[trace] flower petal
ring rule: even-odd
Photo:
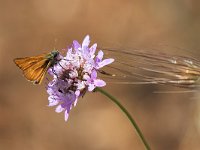
[[[61,105],[59,105],[57,106],[55,111],[58,113],[62,112],[64,109]]]
[[[75,93],[75,94],[77,98],[80,94],[80,90],[76,90]]]
[[[78,97],[77,97],[73,104],[75,108],[75,106],[76,106],[78,101]],[[79,95],[80,95],[80,94],[79,93]]]
[[[65,121],[67,121],[69,116],[69,114],[67,110],[65,112]]]
[[[84,39],[82,43],[82,47],[84,50],[84,48],[89,46],[90,41],[89,37],[90,38],[88,34]]]
[[[94,56],[97,46],[96,42],[95,44],[92,45],[89,50],[90,50],[90,54],[93,59],[94,57]]]
[[[81,46],[78,42],[79,41],[74,40],[73,43],[74,49],[76,50],[82,47]]]
[[[99,63],[98,64],[98,68],[101,68],[107,65],[112,63],[113,61],[114,63],[114,59],[110,58],[111,59],[106,59]]]
[[[103,58],[104,53],[102,52],[104,51],[100,50],[97,55],[96,57],[100,60],[104,59]]]
[[[106,85],[106,82],[102,80],[98,79],[97,79],[95,80],[94,81],[94,85],[98,87],[102,87]]]
[[[93,91],[95,87],[95,85],[93,84],[89,84],[88,89],[88,91]]]
[[[51,96],[48,97],[49,102],[48,106],[54,106],[58,104],[60,102],[54,98],[55,97],[51,95]]]
[[[87,74],[86,73],[83,77],[83,79],[88,80],[90,80],[90,76]]]
[[[91,79],[93,80],[97,78],[97,73],[94,69],[91,74]]]

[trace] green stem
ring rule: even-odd
[[[104,95],[106,96],[116,104],[125,114],[128,118],[129,120],[132,124],[141,140],[144,145],[144,146],[146,150],[150,150],[150,147],[144,137],[137,124],[133,118],[132,118],[130,114],[122,104],[114,97],[102,89],[100,88],[96,88],[95,91],[99,91],[100,92]]]

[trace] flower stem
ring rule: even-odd
[[[141,140],[146,150],[150,150],[150,147],[144,137],[142,133],[134,119],[132,118],[130,114],[122,104],[114,97],[105,91],[101,88],[96,87],[95,90],[95,91],[99,91],[100,92],[104,95],[106,96],[116,104],[125,114],[128,118],[129,120],[132,124]]]

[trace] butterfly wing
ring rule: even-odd
[[[50,65],[50,61],[45,59],[43,60],[42,60],[36,63],[32,66],[23,71],[25,77],[29,80],[34,82],[36,84],[40,84]]]
[[[44,60],[47,54],[43,54],[41,55],[30,57],[18,58],[14,59],[15,64],[21,69],[24,70],[30,67],[36,63],[42,60]]]
[[[17,66],[22,70],[24,75],[26,79],[35,83],[36,84],[40,84],[44,76],[51,64],[51,60],[46,58],[47,54],[42,54],[42,55],[31,57],[20,58],[16,58],[14,61]]]

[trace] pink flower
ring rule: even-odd
[[[69,113],[73,106],[75,106],[77,102],[79,97],[84,95],[86,91],[92,92],[96,87],[102,87],[106,85],[106,82],[98,78],[97,73],[98,69],[110,64],[115,60],[111,58],[103,60],[103,51],[100,50],[96,57],[95,55],[97,44],[94,44],[89,48],[90,40],[88,34],[80,45],[77,41],[73,41],[73,45],[69,48],[65,57],[61,56],[61,60],[48,72],[53,76],[53,80],[48,84],[47,92],[49,95],[49,106],[56,106],[56,112],[60,113],[64,111],[65,113],[65,122],[68,119]]]

